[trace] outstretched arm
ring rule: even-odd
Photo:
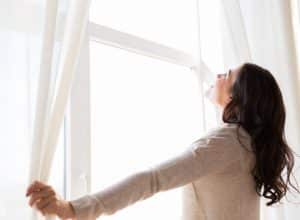
[[[49,190],[42,190],[50,195],[48,197],[44,192],[34,193],[34,189],[40,188],[38,186],[30,188],[31,200],[32,203],[36,202],[42,206],[41,210],[46,214],[51,213],[56,214],[63,219],[63,217],[79,220],[93,220],[102,215],[111,215],[117,211],[137,202],[148,198],[159,192],[168,190],[182,186],[207,175],[222,171],[229,165],[240,158],[235,156],[237,151],[235,141],[230,130],[225,127],[220,127],[209,132],[201,138],[193,142],[189,147],[179,154],[161,163],[139,172],[132,174],[112,185],[96,193],[84,196],[74,200],[67,201],[56,199],[49,199],[52,195]],[[40,183],[40,187],[47,189],[46,185]],[[47,199],[48,205],[45,204]]]
[[[112,185],[94,194],[84,196],[70,202],[75,211],[77,220],[93,220],[102,215],[111,215],[117,211],[137,202],[148,198],[159,192],[168,190],[182,186],[200,178],[208,174],[221,171],[232,162],[236,161],[238,157],[234,156],[236,152],[230,131],[222,127],[211,131],[208,134],[194,142],[186,149],[181,153],[157,165],[145,170],[132,174]]]

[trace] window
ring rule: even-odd
[[[70,114],[71,133],[80,135],[71,135],[71,169],[72,181],[69,187],[74,188],[70,198],[75,198],[85,194],[99,191],[130,174],[147,168],[163,161],[181,151],[202,134],[202,100],[197,74],[192,68],[195,64],[197,49],[197,26],[196,1],[187,2],[177,1],[160,1],[143,2],[132,0],[126,3],[113,1],[91,1],[89,31],[85,40],[79,64],[77,76],[72,91]],[[152,218],[180,219],[182,210],[181,187],[173,190],[161,193],[148,200],[136,203],[110,216],[100,216],[116,220],[125,219]],[[209,29],[207,24],[203,30],[215,35],[206,46],[202,52],[210,69],[214,72],[223,71],[219,66],[221,62],[221,49],[218,40],[218,28]],[[211,127],[216,124],[216,116],[214,106],[205,99],[205,116]],[[207,13],[205,18],[214,19],[215,26],[218,18]],[[209,84],[203,83],[204,89],[208,89]],[[152,210],[160,210],[159,216]],[[205,40],[211,39],[205,35]],[[205,43],[204,39],[201,44]]]
[[[198,90],[198,83],[194,72],[187,68],[155,59],[131,53],[124,50],[103,45],[95,42],[90,42],[90,51],[91,113],[91,135],[92,139],[91,152],[91,185],[92,192],[98,191],[133,172],[143,169],[165,160],[186,148],[194,139],[198,138],[201,127],[201,120],[199,112],[201,111],[200,94]],[[174,189],[154,197],[141,203],[137,203],[109,217],[114,220],[127,219],[146,219],[156,219],[160,218],[171,219],[179,219],[181,210],[180,189]],[[103,215],[102,219],[109,218]],[[153,210],[161,210],[154,213]]]
[[[90,21],[94,23],[102,25],[124,32],[150,40],[158,43],[185,51],[189,53],[194,53],[197,48],[195,47],[197,40],[197,22],[195,0],[190,1],[174,0],[153,0],[149,1],[131,0],[126,1],[112,0],[106,0],[98,1],[96,0],[91,2],[90,15]]]

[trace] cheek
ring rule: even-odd
[[[213,90],[213,99],[216,103],[221,104],[223,103],[226,98],[227,95],[226,90],[227,86],[226,88],[226,83],[223,83],[225,82],[221,80],[217,80],[215,83]]]
[[[215,83],[214,88],[216,95],[220,96],[221,95],[223,94],[225,89],[225,85],[224,81],[220,80],[217,80]]]

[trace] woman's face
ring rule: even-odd
[[[231,99],[231,95],[230,90],[238,74],[241,67],[241,66],[238,67],[233,69],[229,69],[227,72],[223,73],[217,74],[215,82],[211,87],[212,91],[211,96],[211,101],[223,109]]]

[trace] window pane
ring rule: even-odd
[[[95,23],[107,26],[122,31],[139,36],[146,39],[160,43],[192,53],[197,49],[196,43],[197,38],[196,1],[168,0],[153,0],[149,1],[141,0],[128,0],[124,1],[120,0],[93,0],[90,9],[90,20]]]
[[[91,82],[91,102],[92,162],[92,191],[97,192],[132,173],[163,161],[186,148],[189,144],[200,136],[201,126],[201,105],[197,79],[193,72],[184,67],[128,52],[123,50],[91,42],[90,46]],[[127,219],[180,219],[181,211],[181,188],[175,188],[128,207],[119,211],[111,216],[104,216],[100,219],[120,220]],[[152,212],[159,209],[159,212]]]

